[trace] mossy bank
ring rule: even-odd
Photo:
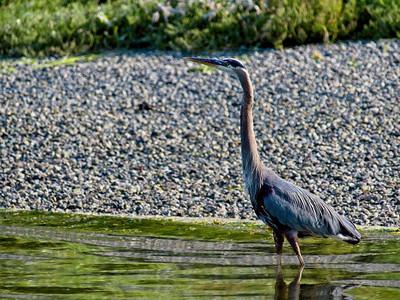
[[[34,56],[63,55],[121,48],[146,48],[191,51],[257,47],[278,47],[300,45],[310,43],[327,43],[347,39],[372,39],[400,37],[400,7],[398,1],[386,0],[378,1],[370,0],[354,1],[331,0],[243,1],[228,1],[224,0],[204,1],[172,1],[150,0],[86,1],[44,0],[30,1],[24,0],[10,1],[0,1],[0,56]]]

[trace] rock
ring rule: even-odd
[[[119,54],[107,54],[93,61],[67,66],[36,68],[22,64],[16,65],[17,70],[8,76],[0,76],[0,163],[2,170],[0,177],[3,187],[0,191],[0,208],[15,209],[145,215],[255,218],[251,204],[243,188],[241,165],[239,125],[241,90],[239,83],[228,75],[218,72],[186,72],[191,66],[177,53],[168,52],[132,51]],[[247,53],[247,66],[255,88],[254,125],[260,153],[265,163],[282,177],[314,192],[357,224],[399,226],[400,180],[400,148],[399,67],[395,59],[400,51],[400,41],[393,39],[376,43],[350,42],[328,45],[312,45],[279,51],[270,49]],[[238,56],[233,51],[220,56]],[[324,58],[315,61],[315,52]]]

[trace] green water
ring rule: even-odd
[[[301,246],[306,265],[299,282],[298,263],[290,248],[285,244],[282,273],[278,274],[271,233],[263,227],[250,223],[212,224],[175,222],[163,220],[146,220],[106,217],[95,217],[60,214],[31,213],[27,212],[15,213],[0,211],[0,298],[77,299],[174,299],[178,298],[193,299],[203,298],[210,299],[225,297],[230,298],[305,299],[400,299],[400,237],[398,232],[369,231],[363,232],[363,240],[359,245],[353,246],[337,241],[310,238],[301,240]]]

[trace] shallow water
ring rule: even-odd
[[[277,269],[273,242],[269,235],[263,240],[256,236],[253,241],[242,242],[232,239],[205,240],[192,234],[178,238],[136,235],[132,231],[125,235],[67,230],[11,225],[0,225],[0,298],[74,299],[131,298],[149,299],[194,298],[241,298],[294,299],[400,299],[400,237],[396,234],[386,234],[364,233],[362,243],[356,246],[330,240],[308,238],[301,241],[306,267],[300,279],[297,259],[286,244],[281,276]],[[197,231],[196,227],[189,227],[188,231]],[[213,226],[206,228],[212,233]]]

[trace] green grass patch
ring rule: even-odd
[[[213,68],[206,66],[202,66],[198,67],[190,68],[189,67],[188,72],[216,72],[217,70]]]
[[[72,56],[68,56],[62,57],[58,59],[44,59],[40,60],[31,58],[22,57],[22,58],[3,61],[0,61],[0,73],[9,74],[13,73],[13,72],[17,71],[19,66],[32,66],[33,69],[38,69],[49,68],[58,66],[62,65],[66,65],[71,66],[80,63],[89,62],[101,56],[98,54],[88,54],[86,55]]]
[[[111,0],[101,4],[96,1],[37,0],[33,1],[23,0],[7,1],[0,1],[0,55],[5,57],[22,56],[33,56],[66,55],[122,48],[145,48],[194,51],[256,47],[281,47],[324,42],[328,43],[346,39],[372,39],[400,37],[400,2],[393,0],[287,0],[283,1],[273,0],[236,1],[218,0],[211,1]]]
[[[49,68],[58,66],[62,65],[66,65],[69,66],[74,65],[78,63],[88,62],[92,61],[100,56],[101,55],[95,54],[89,54],[91,55],[87,55],[73,56],[72,57],[68,56],[63,57],[60,59],[52,61],[42,63],[34,67],[36,69]]]
[[[6,74],[10,74],[18,70],[17,68],[12,65],[8,63],[0,63],[0,73]]]

